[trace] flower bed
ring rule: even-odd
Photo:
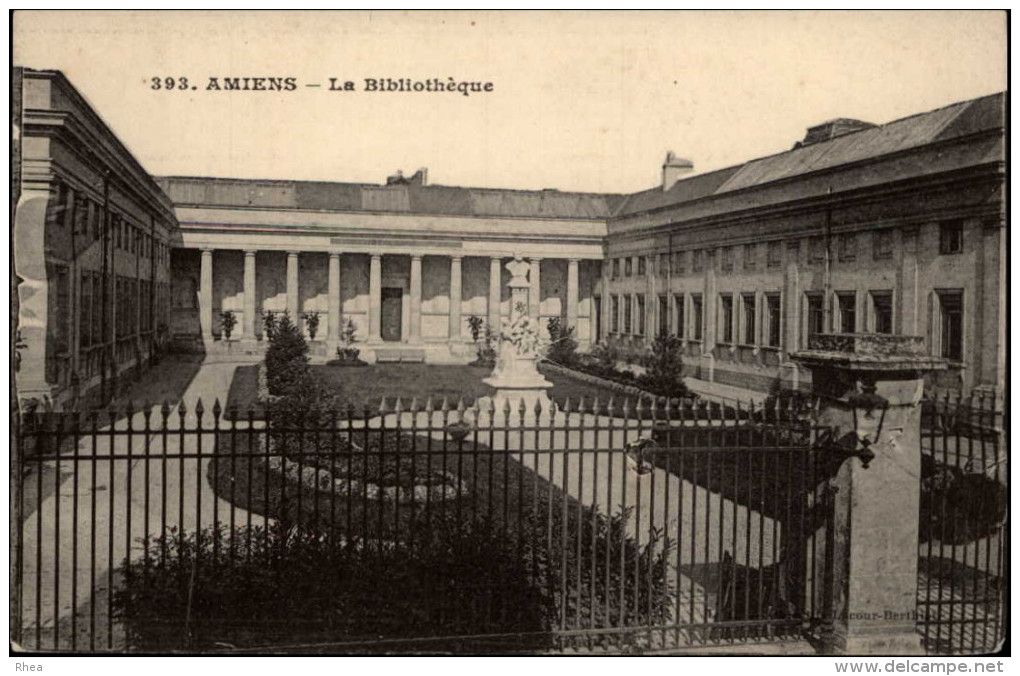
[[[542,369],[546,369],[555,374],[568,376],[607,390],[611,392],[617,392],[626,396],[653,400],[659,397],[626,382],[614,380],[587,372],[580,364],[574,368],[569,368],[547,360],[542,363]]]

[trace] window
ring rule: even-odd
[[[891,292],[871,292],[871,296],[873,313],[873,322],[872,326],[875,333],[888,334],[893,334],[893,298]]]
[[[612,261],[611,275],[613,279],[618,279],[620,275],[620,259],[615,257]]]
[[[703,304],[701,294],[692,294],[692,311],[693,331],[692,340],[703,340]]]
[[[681,294],[676,294],[674,298],[675,325],[677,328],[678,336],[683,339],[686,335],[686,326],[684,322],[684,296]]]
[[[638,269],[638,275],[642,276],[647,274],[646,265],[646,258],[644,255],[637,257],[638,263],[637,267]]]
[[[635,335],[644,335],[646,323],[646,304],[644,295],[637,295],[636,299],[637,315],[635,330]]]
[[[963,302],[962,291],[937,291],[937,296],[939,315],[939,329],[940,347],[939,354],[944,358],[955,361],[963,361]]]
[[[806,294],[807,306],[807,334],[809,345],[811,337],[825,332],[824,319],[824,297],[820,294]]]
[[[815,263],[822,262],[825,260],[826,252],[825,238],[820,235],[810,237],[809,242],[809,261]]]
[[[79,331],[80,335],[80,347],[85,348],[89,347],[92,343],[91,332],[92,322],[91,318],[92,302],[92,275],[88,271],[81,274],[80,289]]]
[[[615,333],[619,333],[620,324],[619,303],[619,296],[613,293],[610,297],[610,324],[611,332]],[[614,262],[618,262],[617,258]]]
[[[767,255],[767,265],[771,268],[780,267],[782,264],[782,242],[780,241],[768,242]]]
[[[673,272],[679,274],[685,272],[686,252],[682,251],[673,253]]]
[[[843,233],[839,235],[837,242],[838,250],[838,259],[843,262],[855,261],[856,257],[856,233]]]
[[[727,246],[722,248],[721,263],[721,267],[723,271],[733,271],[733,264],[734,254],[732,246]]]
[[[840,332],[847,333],[854,333],[856,325],[856,294],[852,292],[837,293],[839,324],[838,322]]]
[[[940,228],[939,253],[945,255],[962,253],[963,247],[963,224],[962,220],[953,220],[940,223]]]
[[[632,296],[626,294],[624,301],[624,333],[629,335],[632,331],[632,315],[633,313]]]
[[[722,294],[720,297],[720,330],[721,342],[729,344],[733,343],[733,297],[729,294]]]
[[[669,300],[667,295],[660,295],[658,298],[658,331],[659,335],[667,335],[670,333]]]
[[[657,267],[656,271],[659,276],[667,276],[669,272],[668,265],[668,254],[664,253],[660,253],[657,257]]]
[[[766,345],[770,347],[781,347],[781,298],[780,294],[768,294],[765,299],[766,301],[766,313],[765,317],[766,323],[765,329],[766,341]]]
[[[751,270],[755,269],[757,262],[757,245],[754,243],[749,243],[744,245],[743,251],[744,255],[743,265],[744,269]]]
[[[704,268],[704,250],[696,250],[692,252],[692,266],[694,272],[701,272]]]
[[[630,277],[633,273],[633,269],[632,265],[633,261],[632,257],[625,257],[625,271],[624,273],[626,277]]]
[[[873,233],[873,256],[875,260],[882,260],[892,258],[893,229],[889,228],[878,230]]]
[[[747,345],[755,345],[757,341],[755,328],[756,318],[756,295],[752,293],[742,294],[743,333],[743,343]]]
[[[70,339],[73,317],[70,299],[72,280],[67,267],[58,265],[55,269],[56,297],[56,312],[55,321],[56,325],[55,340],[55,351],[59,354],[69,352],[71,343]]]
[[[103,315],[102,302],[102,280],[100,274],[93,272],[92,279],[93,298],[91,314],[92,326],[91,334],[92,338],[92,344],[96,344],[104,342],[106,338],[103,328],[103,324],[101,320]]]

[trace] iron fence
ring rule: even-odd
[[[975,393],[966,398],[955,392],[942,392],[925,399],[922,406],[922,459],[918,605],[918,626],[929,654],[977,654],[995,651],[1005,635],[1005,607],[1008,596],[1007,558],[1009,533],[1005,525],[1008,507],[1006,431],[1004,425],[1005,402],[999,395]]]
[[[396,400],[373,411],[270,410],[262,415],[180,404],[89,412],[34,411],[22,420],[14,637],[22,649],[88,652],[135,650],[357,652],[442,651],[649,651],[799,638],[822,609],[816,607],[816,535],[827,505],[819,496],[812,426],[802,410],[673,401],[573,402],[536,408]]]

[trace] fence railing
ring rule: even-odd
[[[1008,506],[1007,452],[1004,422],[1005,401],[997,395],[976,393],[966,398],[955,392],[940,392],[927,397],[922,404],[922,458],[918,606],[918,626],[929,654],[976,654],[994,651],[1004,638],[1007,582],[1008,531],[1005,526]]]
[[[16,640],[29,650],[299,650],[303,652],[451,651],[647,651],[797,638],[817,618],[823,542],[816,535],[828,512],[811,443],[816,432],[803,410],[684,402],[569,402],[561,408],[500,407],[397,400],[372,411],[269,410],[264,416],[180,404],[79,414],[38,410],[25,416],[19,467]]]

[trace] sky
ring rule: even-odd
[[[666,151],[691,159],[698,174],[789,149],[813,125],[835,117],[851,117],[879,124],[1007,88],[1006,16],[1004,12],[438,12],[17,12],[14,17],[14,63],[25,67],[61,69],[151,174],[344,181],[381,183],[398,169],[408,173],[427,166],[432,184],[631,193],[657,185]],[[384,93],[364,91],[365,78],[434,78],[493,83],[491,93]],[[294,91],[217,91],[207,89],[210,77],[295,77]],[[329,92],[329,78],[354,82],[359,92]],[[175,90],[153,89],[153,78],[174,77]],[[181,76],[188,78],[189,89],[176,89]]]

